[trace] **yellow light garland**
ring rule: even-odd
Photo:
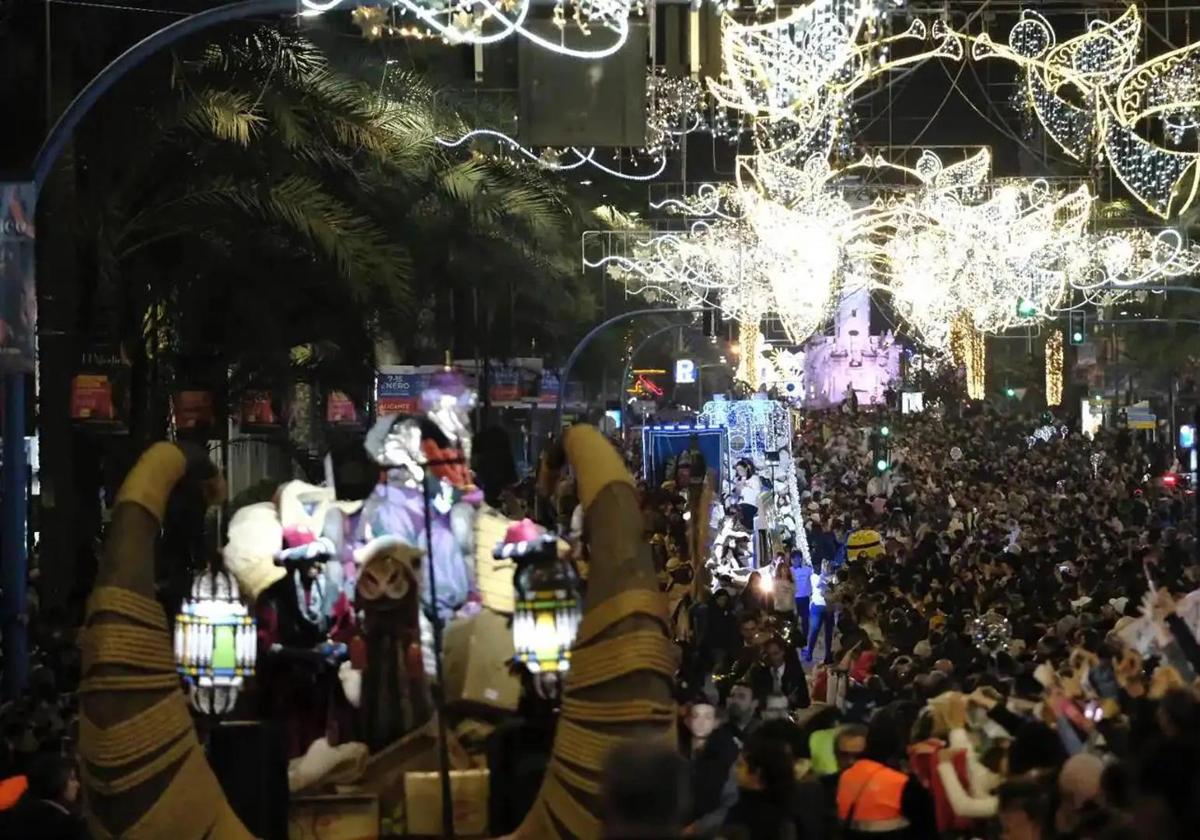
[[[739,338],[741,353],[736,374],[736,378],[747,383],[752,390],[757,390],[759,386],[758,367],[758,359],[760,355],[762,340],[760,327],[757,321],[742,322],[739,327]]]
[[[1045,347],[1046,367],[1046,400],[1048,406],[1056,406],[1061,404],[1063,393],[1063,378],[1064,354],[1063,333],[1059,329],[1050,333],[1047,339]]]

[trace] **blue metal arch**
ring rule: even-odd
[[[21,372],[3,376],[3,394],[7,424],[4,435],[4,474],[3,499],[0,503],[0,580],[3,590],[0,612],[4,651],[3,693],[9,698],[18,696],[25,687],[28,675],[28,654],[25,622],[27,569],[26,540],[28,513],[25,482],[25,377]],[[220,24],[268,14],[292,12],[298,8],[297,0],[240,0],[180,19],[153,33],[129,48],[94,77],[65,109],[47,135],[33,162],[31,179],[36,193],[40,193],[59,157],[80,124],[104,94],[128,73],[161,50],[191,35]]]
[[[124,76],[161,50],[191,35],[220,24],[262,15],[297,10],[297,0],[240,0],[234,3],[200,12],[174,22],[148,36],[121,54],[92,79],[65,109],[47,135],[34,160],[32,179],[39,193],[61,153],[82,121],[103,96]]]

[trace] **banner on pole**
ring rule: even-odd
[[[76,426],[103,434],[124,434],[128,432],[131,409],[130,399],[131,367],[118,348],[95,347],[82,354],[79,367],[71,382],[69,410],[71,419]]]
[[[432,366],[386,366],[378,371],[376,381],[376,413],[380,416],[395,414],[415,414],[419,408],[421,394],[426,388],[433,373],[440,368]]]
[[[36,188],[31,182],[0,182],[0,372],[33,372],[35,362],[36,332],[35,233],[34,223]]]

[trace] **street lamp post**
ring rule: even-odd
[[[649,308],[629,311],[612,317],[596,326],[579,341],[568,357],[561,370],[556,406],[554,433],[559,434],[562,428],[567,384],[571,370],[581,354],[596,336],[612,325],[629,318],[680,313],[692,314],[705,311],[705,307],[681,309]]]
[[[622,440],[625,436],[626,400],[626,386],[629,380],[635,357],[648,343],[663,333],[677,329],[683,330],[687,324],[672,324],[654,331],[640,342],[631,352],[624,367],[619,387],[619,415]]]

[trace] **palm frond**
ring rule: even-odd
[[[195,131],[222,141],[233,142],[244,147],[248,146],[258,135],[264,124],[263,118],[256,112],[257,102],[247,94],[230,90],[204,89],[190,97],[180,116],[181,122]]]
[[[193,191],[178,199],[174,209],[198,208],[234,210],[283,227],[309,242],[315,251],[331,261],[356,297],[381,291],[395,301],[407,299],[412,264],[404,249],[390,241],[386,233],[369,218],[357,213],[327,193],[316,180],[293,174],[276,183],[247,183],[225,178],[215,180],[207,189]]]

